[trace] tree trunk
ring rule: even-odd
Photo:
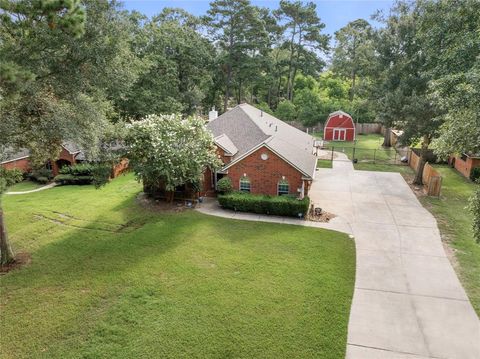
[[[419,162],[417,166],[415,177],[413,183],[413,184],[418,185],[423,185],[423,173],[427,160],[427,153],[430,141],[428,137],[424,136],[421,147],[420,157]]]
[[[224,108],[224,112],[228,111],[227,110],[229,97],[230,97],[230,92],[231,74],[232,70],[230,64],[228,64],[227,67],[227,76],[225,88]]]
[[[241,103],[242,93],[242,81],[240,78],[239,83],[238,97],[237,104],[240,104]]]
[[[296,25],[295,23],[292,32],[291,40],[290,45],[290,53],[289,60],[288,75],[286,87],[286,91],[287,99],[290,100],[290,90],[293,85],[292,82],[292,78],[291,80],[292,73],[293,59],[295,51],[294,41],[296,33]]]
[[[293,67],[293,71],[290,89],[290,91],[288,94],[288,99],[293,102],[294,89],[294,85],[296,74],[298,69],[297,66],[299,61],[300,53],[300,49],[302,45],[302,31],[300,28],[299,33],[299,38],[297,46],[297,53],[295,63]]]
[[[355,94],[356,76],[356,36],[354,36],[353,43],[352,58],[353,62],[352,73],[352,83],[350,91],[350,102],[353,102]]]
[[[352,84],[350,94],[350,102],[353,102],[355,94],[356,78],[356,71],[354,70],[352,74]]]
[[[14,262],[14,255],[9,242],[8,239],[6,229],[4,222],[3,210],[0,206],[0,257],[1,255],[0,261],[0,265],[5,265]]]
[[[386,127],[385,130],[384,140],[382,146],[385,147],[391,147],[391,129],[390,127]]]

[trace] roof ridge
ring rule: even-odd
[[[240,105],[237,105],[249,119],[263,134],[268,136],[272,136],[274,135],[270,135],[263,130],[256,122]],[[255,108],[254,106],[250,105],[251,106]]]

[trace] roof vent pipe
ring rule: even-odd
[[[278,126],[277,124],[275,127],[275,132],[277,132]]]

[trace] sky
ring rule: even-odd
[[[349,22],[361,18],[368,20],[375,27],[380,25],[371,21],[370,16],[378,10],[383,10],[388,13],[388,11],[393,4],[393,0],[313,0],[317,5],[317,12],[321,19],[326,25],[325,32],[333,36],[334,32],[346,25]],[[129,0],[123,2],[126,9],[131,10],[136,10],[150,17],[160,12],[165,7],[179,7],[195,15],[203,15],[208,11],[210,1],[205,0]],[[274,9],[279,7],[279,1],[269,0],[251,0],[252,4],[263,7],[268,7]]]

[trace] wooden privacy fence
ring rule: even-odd
[[[440,196],[442,182],[442,178],[440,174],[427,162],[424,167],[422,175],[422,180],[425,186],[426,192],[428,196]],[[413,149],[410,149],[408,157],[408,162],[410,167],[416,172],[420,161],[420,157],[415,152]]]
[[[355,126],[356,130],[356,134],[372,134],[377,133],[377,134],[381,133],[382,128],[382,124],[378,123],[356,123]]]

